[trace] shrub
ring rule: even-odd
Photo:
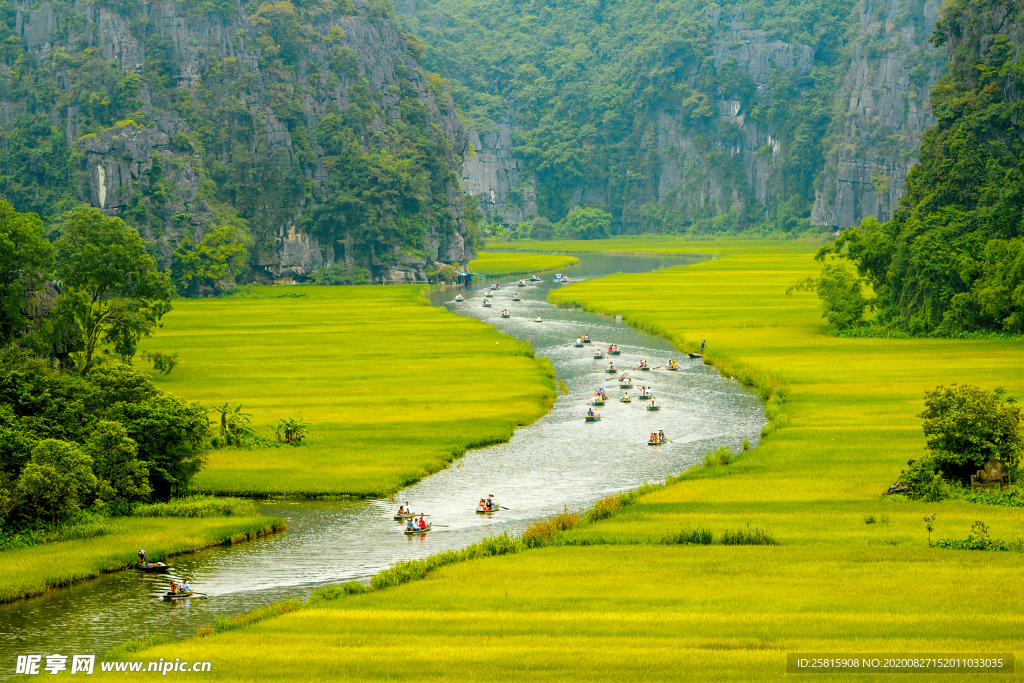
[[[736,531],[729,531],[723,532],[720,543],[723,545],[778,545],[777,541],[766,531],[758,528],[751,529],[748,524],[748,528],[740,529]]]
[[[546,544],[556,532],[569,530],[576,527],[582,518],[576,511],[570,512],[566,507],[563,512],[553,516],[549,516],[543,520],[538,520],[532,523],[522,534],[522,538],[528,547],[539,547]]]
[[[989,538],[989,527],[981,521],[976,521],[972,526],[972,531],[967,538],[962,540],[942,539],[935,542],[935,546],[952,549],[1003,551],[1017,550],[1021,551],[1021,542],[1009,544],[1003,541]]]
[[[205,496],[196,495],[173,499],[164,503],[157,503],[139,506],[134,511],[134,516],[141,517],[183,517],[190,518],[240,516],[250,516],[256,514],[256,506],[251,502],[240,498]]]
[[[694,529],[681,529],[680,531],[667,535],[661,539],[661,544],[672,545],[709,545],[713,544],[714,540],[713,534],[710,530],[702,528]]]
[[[621,498],[617,494],[612,496],[606,496],[599,499],[595,502],[592,508],[588,510],[585,517],[588,522],[593,522],[608,518],[614,515],[617,511],[621,509],[623,504]]]
[[[703,466],[707,467],[728,465],[734,462],[734,456],[731,450],[725,447],[719,447],[714,452],[708,451],[703,461]]]

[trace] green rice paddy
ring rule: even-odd
[[[57,542],[0,553],[0,603],[42,593],[50,589],[66,585],[107,572],[125,568],[137,561],[137,553],[140,548],[147,549],[147,561],[161,561],[170,556],[221,544],[248,540],[285,527],[282,518],[253,515],[245,517],[162,518],[144,517],[115,518],[109,522],[110,530],[106,535],[86,539]]]
[[[1009,541],[1024,537],[1020,510],[960,503],[922,503],[881,496],[907,461],[923,454],[924,440],[916,414],[923,408],[923,392],[941,383],[970,382],[1024,399],[1024,342],[1008,340],[842,339],[825,335],[816,297],[808,293],[784,295],[791,284],[817,273],[813,246],[782,242],[767,250],[756,244],[679,243],[664,248],[665,240],[618,240],[556,246],[567,250],[593,247],[635,252],[662,249],[719,256],[702,264],[583,282],[552,292],[553,300],[611,314],[668,337],[689,351],[707,339],[706,359],[724,372],[775,392],[767,411],[774,427],[755,449],[730,465],[708,468],[644,495],[611,518],[565,533],[564,540],[575,544],[448,566],[415,583],[313,606],[230,633],[148,650],[139,659],[184,657],[212,661],[214,680],[377,679],[554,681],[785,680],[787,653],[882,653],[910,656],[932,653],[1012,653],[1021,661],[1024,554],[948,550],[929,547],[923,517],[936,515],[934,538],[965,538],[976,519],[988,524],[993,537]],[[682,529],[704,528],[717,535],[749,526],[767,531],[779,546],[665,546],[657,541]],[[1007,680],[1007,676],[949,672],[940,680]],[[824,675],[814,680],[881,680],[878,674]]]
[[[573,256],[566,256],[543,253],[522,253],[492,252],[482,252],[467,266],[470,272],[488,276],[517,275],[558,270],[572,266],[578,263],[579,259]]]
[[[260,496],[273,494],[378,496],[387,494],[441,468],[470,447],[507,440],[516,426],[531,422],[546,412],[554,395],[550,363],[532,359],[532,348],[497,332],[492,326],[425,305],[414,286],[339,287],[292,286],[251,288],[243,297],[178,301],[161,330],[144,344],[144,350],[178,354],[178,366],[170,375],[155,377],[162,390],[210,405],[242,405],[258,432],[270,437],[272,424],[283,418],[301,419],[309,425],[307,444],[299,447],[218,450],[211,453],[193,485],[198,491]]]

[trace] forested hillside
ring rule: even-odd
[[[465,220],[457,173],[467,141],[451,100],[438,79],[424,75],[415,58],[416,41],[402,36],[390,18],[390,5],[379,0],[244,3],[240,6],[221,0],[151,3],[139,1],[14,3],[0,0],[0,191],[18,211],[37,212],[48,223],[82,201],[125,219],[148,239],[162,268],[174,269],[180,291],[200,291],[236,274],[263,279],[306,275],[337,260],[342,270],[372,269],[376,277],[421,279],[435,261],[454,262],[473,257],[473,225]]]
[[[951,334],[980,329],[1000,329],[1013,333],[1024,333],[1024,123],[1021,119],[1024,108],[1024,11],[1017,1],[953,0],[945,5],[932,41],[948,50],[950,71],[933,90],[933,109],[939,122],[926,133],[920,162],[907,177],[907,192],[892,220],[882,225],[870,218],[858,229],[846,230],[833,249],[840,254],[845,249],[877,291],[880,322],[917,333]]]
[[[870,215],[887,221],[903,191],[903,176],[916,159],[922,133],[932,121],[927,93],[945,66],[942,52],[926,43],[938,12],[939,0],[755,0],[721,5],[704,0],[589,0],[406,0],[396,3],[404,24],[424,42],[423,65],[449,79],[476,154],[464,162],[463,180],[490,219],[509,224],[540,215],[557,222],[578,203],[609,211],[615,232],[744,230],[763,223],[768,229],[791,232],[817,225],[847,227]]]

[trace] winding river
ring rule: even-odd
[[[698,361],[680,359],[680,371],[631,372],[636,385],[651,385],[662,410],[649,413],[638,400],[628,405],[616,401],[623,394],[602,361],[593,359],[593,349],[616,342],[623,350],[615,366],[631,369],[644,357],[655,367],[681,355],[663,340],[629,328],[618,320],[554,307],[544,302],[549,288],[559,286],[547,272],[543,282],[517,288],[514,278],[501,277],[502,288],[492,294],[493,308],[482,307],[483,283],[463,291],[467,302],[454,303],[455,291],[435,292],[433,303],[484,321],[519,339],[530,339],[538,354],[549,357],[570,392],[558,398],[551,413],[517,431],[509,443],[470,452],[455,464],[384,501],[279,501],[262,504],[263,512],[284,517],[289,525],[287,532],[235,546],[217,547],[174,558],[172,576],[188,578],[196,590],[208,595],[170,604],[160,601],[167,579],[127,571],[110,574],[32,599],[0,605],[0,648],[12,661],[15,654],[97,654],[129,638],[161,631],[183,638],[221,614],[232,615],[284,598],[305,597],[316,587],[355,579],[365,581],[392,563],[466,545],[504,530],[520,533],[532,520],[568,508],[582,509],[601,496],[683,471],[720,444],[737,449],[745,437],[755,444],[764,421],[762,405],[757,396]],[[640,272],[694,261],[664,257],[580,255],[581,264],[565,271],[574,280],[621,272]],[[409,500],[415,510],[430,512],[435,523],[448,525],[421,537],[406,537],[392,518],[397,502]],[[605,387],[612,400],[601,409],[602,422],[584,423],[585,403],[597,387]],[[510,510],[487,516],[475,514],[475,501],[490,492]],[[646,444],[647,434],[662,428],[674,442],[654,449]],[[581,331],[590,334],[594,347],[576,348],[570,343]],[[512,319],[499,318],[503,307],[512,309]],[[525,300],[511,302],[514,291]]]

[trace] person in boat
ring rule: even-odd
[[[486,509],[486,502],[484,498],[481,498],[477,506],[481,509]]]
[[[663,430],[659,430],[658,433],[658,437],[660,441],[665,441],[666,439],[665,435]]]
[[[588,411],[587,415],[588,417],[592,417],[594,416],[594,412],[592,408],[589,408]]]
[[[415,531],[415,529],[414,520],[410,518],[410,519],[407,520],[407,526],[406,530],[409,531]]]
[[[493,510],[496,506],[494,499],[493,494],[489,494],[487,499],[487,503],[488,509],[489,509]]]
[[[169,585],[170,587],[170,594],[173,595],[177,593],[178,592],[178,588],[176,582],[172,581],[171,581]]]
[[[655,400],[652,396],[652,399],[650,405],[652,407],[656,406],[655,405]]]
[[[628,394],[628,392],[627,391],[624,395],[623,399],[627,401],[629,401],[630,400]]]
[[[184,580],[183,580],[180,588],[180,592],[186,593],[190,591],[191,590],[188,584],[187,579],[186,579]]]
[[[143,549],[138,552],[139,559],[139,563],[144,565],[146,562],[146,551]]]
[[[651,433],[648,441],[655,442],[657,441],[657,434],[655,433]]]
[[[421,514],[419,519],[418,521],[418,525],[421,530],[426,528],[426,523],[423,514]]]

